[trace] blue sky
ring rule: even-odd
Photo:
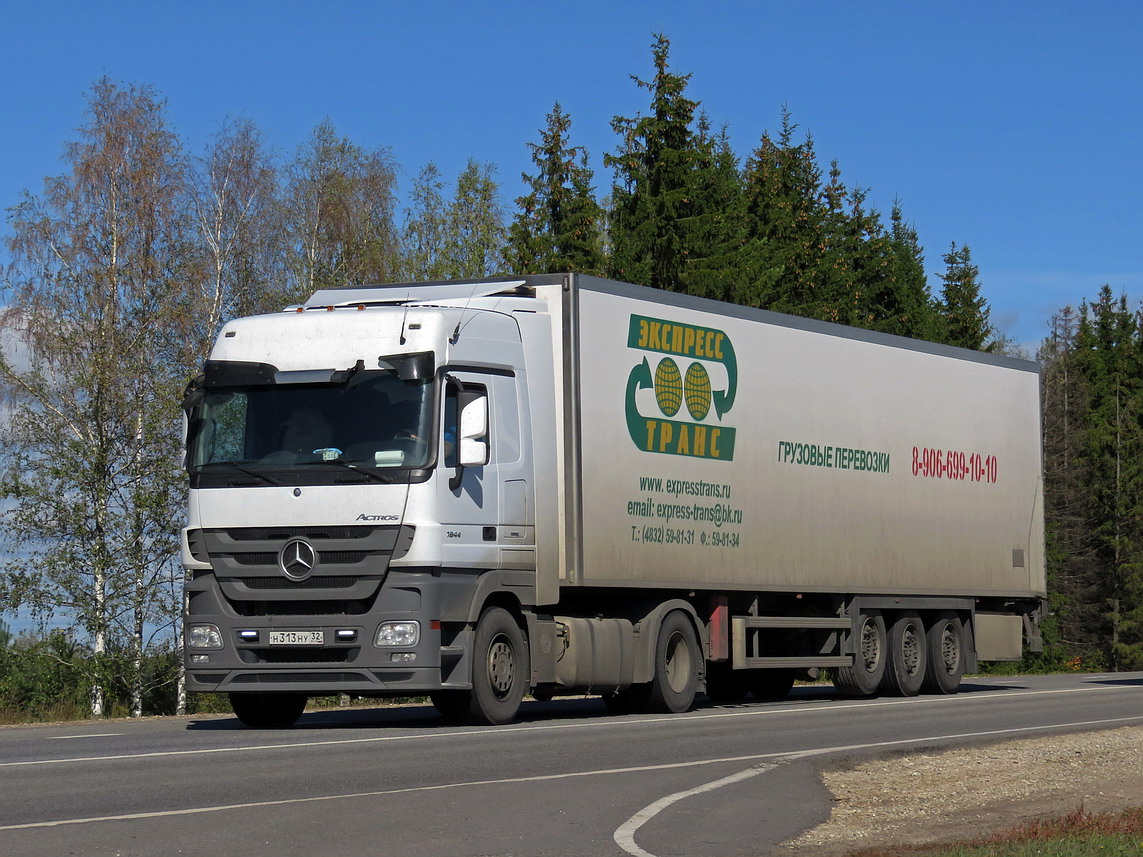
[[[0,207],[11,206],[23,187],[39,192],[44,176],[59,172],[62,148],[83,120],[85,92],[99,76],[151,85],[168,99],[168,120],[195,151],[227,116],[247,116],[263,128],[270,143],[289,153],[324,117],[361,146],[389,146],[407,182],[430,159],[450,178],[471,158],[496,164],[506,203],[519,194],[519,173],[531,167],[527,149],[556,99],[573,117],[573,142],[589,147],[602,195],[611,181],[601,155],[616,148],[609,120],[647,108],[628,75],[650,76],[650,34],[661,30],[671,39],[673,68],[693,74],[689,93],[702,102],[715,125],[727,124],[736,150],[746,156],[765,129],[776,130],[782,104],[814,138],[822,163],[838,158],[846,182],[870,188],[872,201],[885,212],[898,197],[925,245],[932,278],[950,241],[970,244],[996,321],[1012,338],[1035,346],[1053,310],[1095,294],[1101,283],[1143,297],[1143,181],[1138,161],[1143,148],[1143,4],[1136,2],[753,2],[433,2],[75,2],[0,0]]]

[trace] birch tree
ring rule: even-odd
[[[303,299],[318,288],[386,282],[394,279],[400,268],[398,233],[394,224],[396,171],[387,148],[366,149],[339,135],[328,119],[317,126],[310,140],[300,148],[292,162],[286,167],[283,220],[283,232],[288,242],[286,253],[295,298]]]
[[[86,123],[64,153],[65,173],[46,180],[41,196],[28,193],[10,213],[9,265],[4,278],[0,374],[7,406],[0,432],[0,494],[9,501],[2,532],[11,556],[0,577],[0,605],[27,608],[42,618],[70,619],[92,649],[90,712],[96,717],[105,715],[110,682],[127,684],[132,714],[140,714],[143,695],[142,655],[149,643],[172,632],[179,613],[174,602],[177,547],[174,530],[182,516],[182,480],[175,470],[179,445],[178,393],[186,374],[175,357],[179,313],[187,306],[183,265],[188,238],[181,206],[184,164],[178,141],[165,122],[164,105],[149,88],[118,85],[105,78],[90,90]]]

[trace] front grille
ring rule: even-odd
[[[202,530],[202,540],[227,602],[242,616],[282,615],[362,614],[368,609],[368,600],[375,597],[400,538],[411,541],[412,529],[397,526],[312,526],[308,527],[263,527]],[[282,576],[279,564],[281,550],[291,538],[305,538],[316,550],[316,564],[311,576],[300,582]],[[324,597],[331,599],[319,605],[316,600]]]
[[[370,555],[364,551],[325,551],[319,553],[319,560],[320,564],[337,565],[361,564]],[[230,555],[237,564],[245,566],[275,566],[278,561],[278,554],[272,553],[234,553]]]
[[[312,576],[302,581],[297,581],[281,576],[276,577],[247,577],[236,579],[249,589],[264,590],[346,589],[353,586],[360,581],[380,578],[369,578],[345,576]]]
[[[324,551],[319,553],[319,560],[322,564],[339,565],[346,565],[359,564],[365,561],[369,554],[363,551]]]
[[[275,565],[277,561],[277,555],[273,553],[236,553],[231,555],[232,559],[240,565],[247,566],[268,566]]]

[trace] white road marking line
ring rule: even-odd
[[[713,781],[689,790],[678,792],[660,799],[649,805],[629,819],[614,832],[613,839],[622,849],[635,857],[656,857],[638,846],[634,840],[634,833],[654,816],[671,805],[686,798],[707,792],[748,779],[773,769],[776,764],[765,764],[749,768],[736,774]]]
[[[517,784],[587,777],[650,772],[724,764],[770,760],[790,760],[850,751],[965,739],[1039,732],[1051,730],[1090,728],[1143,721],[1142,715],[1129,717],[926,737],[794,751],[785,751],[641,766],[451,783],[384,790],[200,807],[105,816],[64,819],[0,826],[0,831],[44,828],[101,822],[149,819],[246,809],[397,795],[494,785]]]
[[[1039,732],[1055,729],[1077,728],[1143,721],[1143,716],[1044,726],[1018,728],[879,742],[759,755],[753,759],[771,758],[777,761],[773,764],[759,765],[686,791],[678,792],[655,801],[630,818],[614,832],[613,839],[623,850],[635,857],[657,857],[634,843],[634,833],[649,820],[664,809],[685,798],[708,792],[765,773],[783,763],[811,757],[897,746]],[[740,760],[726,759],[721,761],[729,762]],[[744,761],[752,757],[740,757]]]
[[[48,740],[67,740],[82,739],[104,737],[111,737],[120,736],[126,733],[98,733],[96,734],[70,735],[56,736],[46,736]]]
[[[162,751],[142,753],[0,762],[0,768],[18,767],[155,758],[249,752],[295,748],[306,748],[441,739],[482,735],[488,737],[509,737],[518,733],[546,730],[603,728],[620,726],[639,727],[660,723],[684,724],[696,720],[743,717],[769,717],[795,714],[799,716],[840,710],[859,711],[871,708],[921,704],[962,704],[1029,696],[1143,690],[1142,683],[1138,685],[1115,685],[1034,691],[1018,690],[1004,690],[993,693],[919,697],[817,706],[807,705],[790,705],[742,710],[721,710],[709,713],[676,714],[659,717],[643,717],[601,718],[596,721],[577,721],[569,723],[547,723],[531,726],[523,725],[374,737],[302,742],[282,742],[271,744]]]

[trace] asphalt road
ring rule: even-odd
[[[783,702],[716,706],[704,704],[684,716],[611,716],[597,698],[525,704],[519,723],[505,727],[452,727],[428,707],[320,712],[306,715],[288,731],[249,731],[230,718],[175,718],[0,729],[0,855],[193,855],[258,857],[368,855],[411,857],[634,855],[658,857],[760,855],[828,816],[830,800],[816,776],[819,767],[862,756],[1143,723],[1143,673],[968,680],[959,696],[844,701],[828,686],[799,687]]]

